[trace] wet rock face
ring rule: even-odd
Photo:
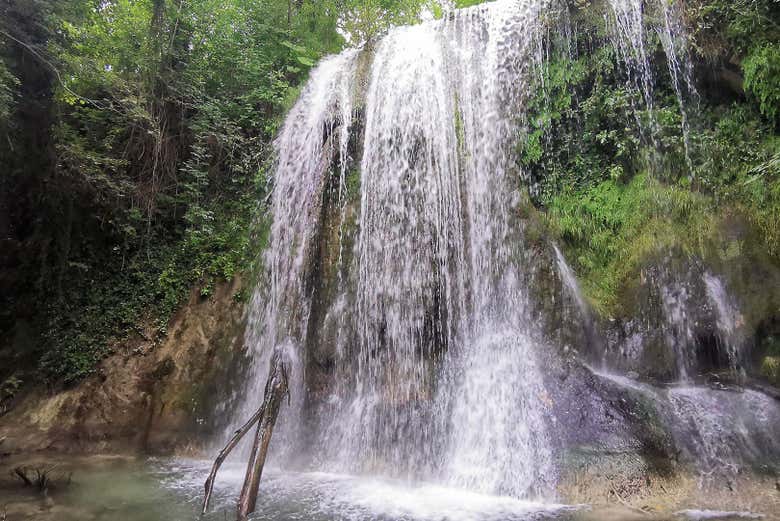
[[[641,267],[619,292],[620,306],[617,316],[600,320],[598,327],[605,340],[605,359],[614,370],[624,373],[635,372],[643,378],[666,382],[696,378],[707,374],[734,375],[761,378],[770,384],[772,372],[762,368],[766,357],[780,356],[780,349],[773,347],[773,338],[780,337],[780,317],[780,269],[776,260],[768,256],[759,233],[741,218],[731,216],[723,218],[719,224],[717,237],[695,254],[675,249],[648,253]]]
[[[560,267],[556,265],[555,254],[549,242],[543,242],[524,252],[524,265],[528,266],[526,286],[529,290],[530,313],[540,326],[545,339],[551,344],[553,350],[563,356],[569,357],[576,356],[589,363],[596,363],[601,359],[603,347],[603,339],[592,314],[581,308],[572,292],[574,288],[567,288]]]
[[[631,392],[613,382],[599,377],[573,359],[559,361],[547,360],[544,365],[550,370],[545,382],[549,403],[553,413],[559,462],[562,475],[581,473],[584,467],[602,465],[602,472],[615,472],[621,465],[630,470],[638,464],[644,474],[667,475],[672,472],[675,464],[676,446],[654,407],[641,394]]]
[[[344,329],[350,325],[347,302],[354,298],[354,283],[350,269],[353,263],[355,242],[358,234],[360,173],[359,166],[362,144],[357,138],[363,125],[362,109],[358,106],[354,112],[346,158],[341,158],[337,153],[332,156],[326,185],[322,193],[322,204],[318,230],[315,235],[314,254],[311,259],[310,277],[308,287],[311,309],[307,327],[306,350],[306,371],[307,385],[311,394],[308,399],[316,401],[327,394],[332,378],[340,347],[344,342],[344,336],[353,336]],[[358,67],[365,67],[364,62],[369,53],[362,53]]]
[[[743,350],[746,334],[738,305],[723,288],[722,279],[714,275],[700,262],[677,253],[672,253],[647,262],[634,285],[624,289],[622,316],[607,322],[604,328],[607,341],[607,359],[611,366],[624,373],[635,372],[643,378],[668,382],[689,379],[706,372],[741,371],[745,363]]]
[[[65,451],[170,453],[197,450],[210,433],[217,432],[225,425],[224,409],[241,378],[244,318],[243,305],[234,298],[241,286],[240,280],[218,287],[213,297],[203,300],[195,289],[189,301],[173,318],[165,338],[131,338],[115,346],[115,353],[101,363],[96,374],[73,388],[52,396],[41,390],[28,395],[11,411],[0,418],[0,438],[7,437],[3,449],[9,453],[48,449]]]
[[[752,380],[759,372],[755,360],[764,360],[764,382],[773,378],[771,340],[777,331],[771,317],[756,328],[756,316],[773,316],[763,303],[771,299],[772,287],[758,297],[745,292],[741,261],[730,266],[669,253],[648,258],[634,285],[624,289],[622,316],[613,319],[595,318],[592,331],[596,342],[586,340],[584,319],[567,298],[558,273],[542,264],[534,272],[535,282],[530,286],[541,301],[537,309],[538,317],[553,317],[546,322],[545,386],[555,418],[561,480],[559,489],[567,497],[590,497],[600,489],[626,497],[641,497],[655,484],[690,476],[715,476],[713,486],[729,486],[736,468],[771,474],[780,452],[772,434],[779,410],[770,391]],[[572,349],[570,342],[575,346],[596,345],[596,350]],[[583,362],[605,371],[594,374]],[[601,351],[600,360],[587,356]],[[691,386],[708,380],[711,386]]]

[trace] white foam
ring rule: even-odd
[[[462,489],[423,483],[419,484],[372,477],[320,472],[284,472],[273,469],[264,474],[260,492],[258,509],[259,519],[280,517],[281,513],[304,519],[335,519],[349,521],[384,519],[418,521],[529,521],[556,518],[558,514],[585,508],[585,505],[569,505],[521,500],[509,497],[488,495]],[[166,487],[188,496],[195,503],[202,495],[202,485],[210,465],[209,461],[180,460],[164,465]],[[244,467],[239,464],[226,464],[219,474],[215,487],[215,509],[231,507],[244,476]]]

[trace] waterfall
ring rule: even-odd
[[[742,355],[741,350],[743,341],[740,329],[742,318],[738,308],[728,293],[722,279],[707,271],[703,277],[707,296],[713,307],[716,315],[716,323],[718,335],[719,346],[726,356],[731,370],[737,372],[741,370]]]
[[[522,292],[507,246],[514,231],[508,220],[515,197],[508,180],[512,120],[527,93],[522,87],[540,7],[538,3],[500,2],[491,6],[459,11],[443,22],[397,29],[376,47],[367,94],[361,186],[361,211],[356,256],[357,288],[354,314],[357,347],[342,364],[340,379],[354,382],[338,417],[343,429],[332,429],[325,445],[337,447],[339,464],[355,470],[383,470],[415,477],[431,477],[486,492],[521,495],[541,491],[539,475],[551,475],[543,425],[537,403],[542,384],[526,329]]]
[[[691,454],[702,472],[703,484],[725,477],[734,476],[743,468],[745,462],[762,463],[767,454],[778,454],[779,447],[774,435],[780,422],[780,412],[772,398],[750,390],[739,393],[716,391],[699,387],[684,387],[669,390],[667,394],[669,408],[675,420],[675,428],[683,440],[682,444]]]
[[[699,273],[694,270],[684,279],[675,278],[670,271],[665,270],[658,283],[665,341],[676,361],[677,379],[681,382],[687,382],[693,377],[696,370],[707,370],[723,366],[730,370],[734,376],[740,376],[742,371],[742,346],[741,315],[737,306],[727,291],[721,278],[707,271]],[[701,323],[704,319],[709,310],[708,320],[711,324],[711,338],[715,344],[714,349],[710,346],[703,345],[695,330],[702,330]],[[697,352],[710,348],[711,352],[702,354],[712,359],[707,362],[716,367],[704,367],[697,358]]]
[[[691,294],[689,286],[685,281],[673,280],[662,284],[660,288],[661,304],[664,320],[664,328],[666,344],[671,350],[676,362],[678,380],[685,382],[689,379],[691,371],[695,366],[695,354],[696,340],[693,330],[694,319],[690,315],[691,303]]]
[[[654,105],[653,96],[654,78],[645,43],[646,39],[643,12],[644,2],[640,0],[610,0],[609,4],[613,13],[613,20],[606,20],[612,23],[614,43],[633,85],[642,95],[647,109],[652,111]],[[655,121],[652,120],[651,132],[655,132]]]
[[[265,259],[267,282],[259,287],[252,301],[247,342],[253,348],[254,386],[248,393],[247,413],[259,397],[270,351],[283,345],[292,365],[292,408],[283,414],[279,443],[292,457],[307,406],[320,421],[310,438],[319,467],[433,480],[482,492],[522,497],[547,495],[554,480],[543,379],[536,357],[536,330],[528,314],[522,270],[512,245],[522,241],[522,225],[511,218],[520,196],[512,184],[515,122],[529,93],[527,73],[539,47],[543,1],[502,1],[450,13],[442,20],[396,29],[368,50],[344,52],[319,64],[287,120],[277,143],[279,158],[274,180],[272,242]],[[326,327],[338,331],[333,382],[324,401],[307,403],[306,347],[313,295],[312,268],[318,234],[322,233],[323,199],[335,177],[344,228],[346,164],[360,168],[360,201],[354,250],[345,255],[335,298],[324,316]],[[361,60],[368,63],[366,92],[361,91]]]
[[[717,390],[701,386],[682,385],[668,388],[660,388],[625,377],[593,369],[594,374],[611,381],[628,391],[638,393],[650,401],[659,415],[663,417],[680,450],[694,463],[699,472],[699,481],[702,486],[717,486],[732,479],[751,465],[765,465],[768,469],[773,469],[780,451],[780,446],[774,434],[780,426],[780,410],[774,398],[751,390],[745,390],[740,392]]]
[[[583,319],[590,322],[592,318],[590,309],[582,292],[574,272],[567,262],[563,254],[557,245],[553,245],[558,271],[563,282],[566,291],[574,301]]]

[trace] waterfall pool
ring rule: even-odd
[[[711,519],[729,520],[744,519],[773,519],[752,512],[707,510],[690,508],[657,515],[642,514],[621,505],[605,506],[574,505],[520,500],[512,498],[488,495],[430,484],[410,485],[400,481],[379,478],[319,472],[285,472],[269,469],[263,477],[257,513],[252,519],[282,521],[302,520],[315,521],[605,521]],[[30,458],[0,460],[0,519],[7,521],[184,521],[198,519],[204,480],[211,466],[211,461],[188,459],[141,459],[107,456],[72,457],[36,455]],[[243,478],[243,464],[229,462],[224,465],[216,484],[212,506],[204,521],[233,520],[236,495]],[[59,478],[46,496],[22,485],[10,474],[13,468],[21,465],[37,468],[49,468],[55,465],[54,476],[66,476],[72,472],[72,481],[64,486]]]
[[[39,457],[3,463],[4,475],[0,480],[0,518],[9,521],[31,520],[84,521],[178,521],[198,519],[203,493],[203,483],[212,462],[205,460],[136,459],[119,457],[53,457],[48,460]],[[500,520],[511,521],[571,519],[571,514],[585,507],[578,507],[486,495],[433,485],[410,486],[397,481],[320,472],[286,472],[270,469],[263,475],[257,513],[252,519],[281,521],[304,520],[318,521],[335,520],[450,520],[455,521]],[[244,475],[244,464],[227,462],[220,471],[207,520],[233,519],[235,500]],[[72,473],[70,485],[61,484],[68,478],[57,479],[46,497],[27,487],[10,475],[17,464],[40,469],[58,465],[53,471],[56,477]]]

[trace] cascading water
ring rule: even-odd
[[[644,7],[642,0],[610,0],[613,16],[612,20],[606,20],[613,27],[614,43],[621,55],[621,60],[625,65],[630,79],[634,86],[642,95],[647,109],[651,111],[654,105],[653,98],[653,88],[654,80],[645,42],[645,29],[643,13]],[[655,124],[653,119],[651,130],[653,133]]]
[[[645,18],[645,10],[654,10],[657,19],[652,27],[658,35],[667,58],[667,64],[673,90],[677,96],[681,115],[681,123],[685,156],[689,170],[693,170],[690,157],[689,118],[686,106],[688,101],[694,101],[699,98],[693,81],[693,68],[688,49],[688,35],[683,23],[678,1],[658,0],[647,2],[640,0],[608,0],[613,16],[606,21],[612,29],[615,46],[618,49],[633,87],[641,94],[648,113],[649,122],[646,126],[640,122],[640,129],[648,127],[649,139],[656,140],[657,124],[653,111],[654,105],[653,96],[655,76],[647,49],[647,30]]]
[[[594,371],[599,376],[614,382],[623,388],[640,394],[649,400],[654,408],[668,426],[680,449],[696,466],[700,474],[700,484],[704,486],[719,485],[733,479],[751,465],[772,472],[780,452],[780,447],[774,434],[780,427],[780,408],[772,397],[750,390],[722,390],[701,386],[682,385],[666,388],[658,387],[606,372]]]
[[[574,300],[581,315],[587,321],[591,321],[591,312],[589,307],[582,292],[574,272],[567,262],[563,254],[557,245],[553,245],[557,267],[564,284],[566,290]]]
[[[693,330],[693,319],[690,315],[689,311],[691,307],[691,296],[688,284],[683,281],[672,281],[663,284],[660,289],[661,297],[661,307],[664,317],[664,328],[666,339],[666,343],[671,349],[676,362],[677,376],[680,381],[687,381],[694,365],[695,349],[696,341]]]
[[[718,480],[737,475],[746,463],[761,464],[766,453],[777,454],[780,450],[773,434],[780,425],[780,412],[772,398],[754,391],[732,392],[716,391],[701,387],[684,387],[668,390],[667,397],[671,412],[676,420],[674,424],[684,441],[684,445],[694,458],[702,473],[704,485],[714,479]]]
[[[311,81],[287,121],[278,143],[280,154],[274,197],[274,222],[267,261],[270,285],[255,296],[249,341],[257,351],[255,382],[260,382],[269,351],[283,343],[296,357],[292,393],[298,395],[286,426],[299,425],[304,401],[304,355],[311,296],[307,281],[313,237],[317,234],[328,165],[336,159],[343,188],[345,163],[359,159],[346,156],[349,140],[362,140],[360,212],[354,254],[325,320],[339,331],[334,384],[319,413],[324,419],[314,442],[320,466],[356,472],[370,471],[421,479],[432,479],[484,492],[523,496],[548,493],[554,475],[542,401],[544,387],[534,352],[534,329],[527,315],[525,291],[511,245],[521,240],[522,228],[509,217],[520,198],[510,184],[511,148],[516,119],[528,94],[525,75],[538,44],[542,1],[506,1],[453,13],[441,21],[397,29],[376,45],[361,113],[362,135],[352,126],[358,60],[353,50],[325,61],[313,72]],[[293,438],[293,430],[282,426],[282,437]],[[260,386],[248,394],[258,397]]]
[[[741,315],[737,306],[729,295],[721,278],[709,272],[694,270],[681,279],[673,277],[671,271],[666,269],[657,281],[665,342],[674,358],[677,372],[676,377],[679,382],[691,381],[699,372],[722,368],[727,370],[734,376],[740,376],[742,359],[741,349],[743,342],[741,327]],[[712,323],[708,336],[710,345],[703,344],[697,333],[703,329],[701,322]]]
[[[659,1],[658,5],[664,22],[656,29],[667,57],[668,68],[680,108],[683,142],[685,150],[685,158],[690,172],[694,169],[690,155],[690,126],[688,112],[686,108],[686,100],[698,101],[698,95],[693,80],[693,67],[688,48],[688,37],[682,19],[678,2]]]
[[[331,429],[324,446],[337,447],[341,464],[358,471],[367,466],[414,477],[431,477],[485,492],[520,495],[543,490],[541,476],[551,475],[543,425],[535,398],[542,388],[523,314],[522,289],[513,273],[507,239],[513,231],[508,220],[514,197],[507,181],[510,119],[526,94],[522,88],[509,89],[509,84],[522,85],[524,68],[534,39],[540,3],[505,3],[459,12],[444,22],[399,29],[383,40],[376,50],[366,102],[365,141],[362,163],[360,231],[356,253],[357,288],[354,318],[357,349],[341,362],[341,380],[354,383],[345,397],[338,423],[343,429]]]
[[[716,315],[716,322],[718,333],[719,348],[725,352],[731,370],[735,372],[740,370],[742,354],[741,350],[743,342],[740,329],[742,318],[738,308],[729,295],[722,280],[708,271],[703,277],[707,296],[713,307]]]
[[[348,142],[348,129],[352,119],[352,104],[357,51],[351,50],[322,62],[312,75],[312,79],[291,111],[276,143],[279,154],[272,208],[274,218],[271,230],[270,247],[264,257],[266,279],[254,293],[250,304],[246,343],[252,347],[254,356],[247,394],[240,417],[249,417],[261,402],[269,360],[274,349],[280,346],[290,360],[290,385],[293,404],[280,423],[281,437],[288,440],[294,438],[304,401],[304,361],[303,345],[306,335],[310,309],[310,293],[307,287],[311,274],[310,259],[314,254],[313,240],[317,230],[329,166],[336,156],[343,166]],[[345,174],[343,167],[339,172],[341,185]]]

